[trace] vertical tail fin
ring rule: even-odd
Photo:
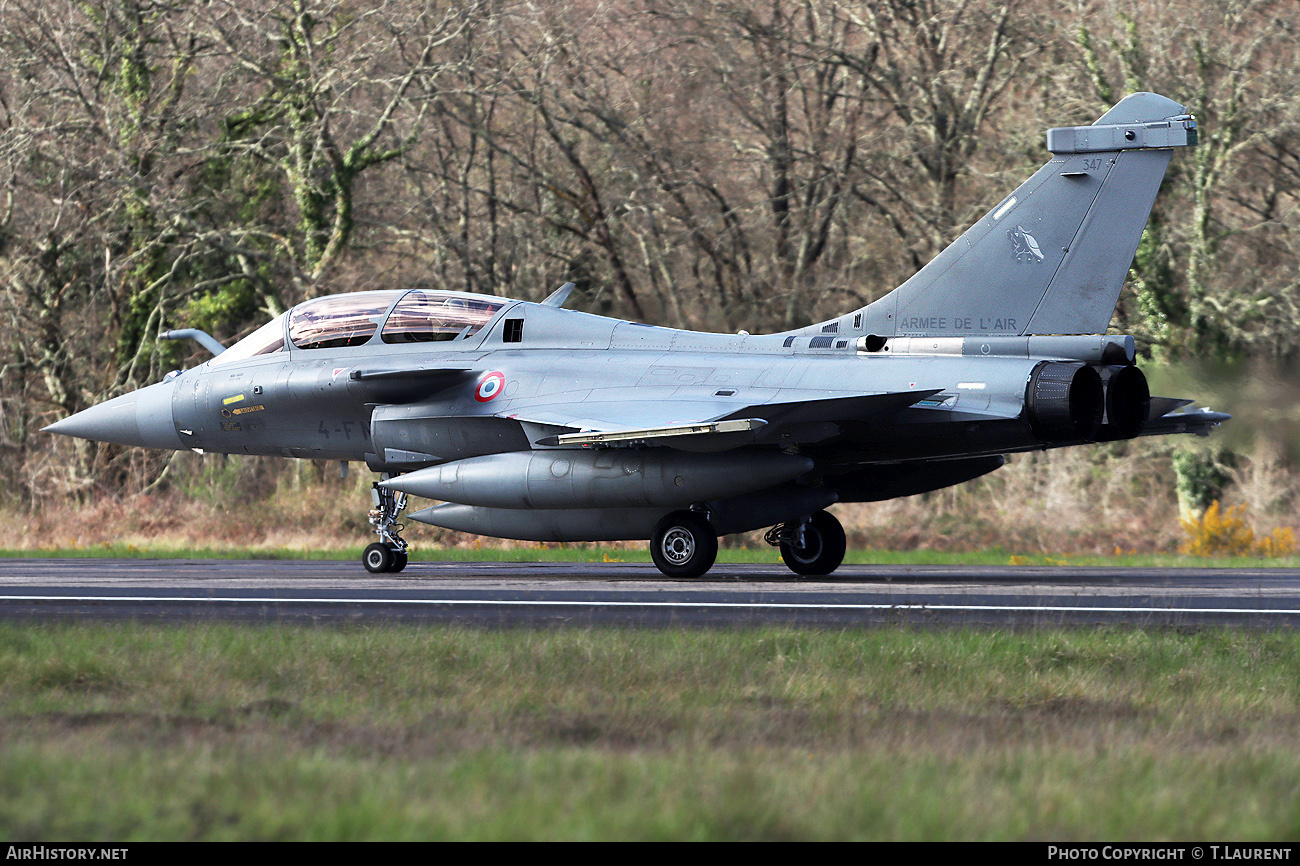
[[[1049,129],[1047,140],[1053,159],[900,287],[873,303],[839,320],[839,333],[934,336],[1103,333],[1107,327],[1172,153],[1171,148],[1197,144],[1196,124],[1179,104],[1153,93],[1138,93],[1128,96],[1090,126]]]

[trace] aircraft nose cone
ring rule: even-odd
[[[161,382],[92,407],[43,428],[46,432],[123,445],[179,450],[185,447],[176,431],[172,416],[171,400],[174,389],[174,382]]]

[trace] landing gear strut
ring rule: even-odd
[[[381,488],[377,483],[372,485],[372,498],[374,506],[369,513],[368,520],[381,540],[366,547],[362,558],[365,568],[372,573],[399,573],[406,567],[408,560],[408,545],[399,535],[403,525],[397,520],[407,503],[407,493]],[[387,480],[390,476],[384,473],[383,480]]]
[[[846,537],[842,526],[834,516],[825,511],[820,511],[799,522],[778,525],[767,533],[765,540],[774,546],[779,546],[782,558],[788,568],[800,575],[827,575],[836,570],[842,562],[846,551]]]

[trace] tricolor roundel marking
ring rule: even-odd
[[[478,384],[475,394],[475,399],[479,402],[484,403],[490,401],[500,394],[505,386],[505,377],[503,373],[494,371],[486,375]]]

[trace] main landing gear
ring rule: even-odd
[[[366,547],[362,558],[365,568],[372,573],[399,573],[406,567],[408,560],[408,546],[399,533],[404,526],[397,520],[407,503],[407,494],[382,488],[377,483],[372,486],[372,498],[374,506],[369,513],[368,520],[381,540]],[[383,478],[387,480],[389,476],[385,474]]]
[[[666,515],[656,526],[650,544],[652,559],[661,572],[670,577],[694,578],[704,575],[715,562],[718,549],[717,534],[704,511],[682,510]],[[770,545],[779,546],[783,561],[796,574],[808,576],[830,574],[840,566],[846,553],[846,535],[839,521],[827,511],[820,511],[800,521],[777,525],[766,534],[765,539]]]
[[[671,513],[659,521],[652,537],[650,546],[652,559],[660,571],[669,577],[693,578],[701,576],[709,570],[715,562],[718,548],[717,536],[707,517],[702,513],[686,510]]]
[[[842,526],[834,516],[825,511],[820,511],[797,523],[782,524],[775,527],[766,534],[765,541],[774,546],[779,546],[782,559],[791,570],[800,575],[827,575],[836,570],[842,562],[846,551],[846,537]]]

